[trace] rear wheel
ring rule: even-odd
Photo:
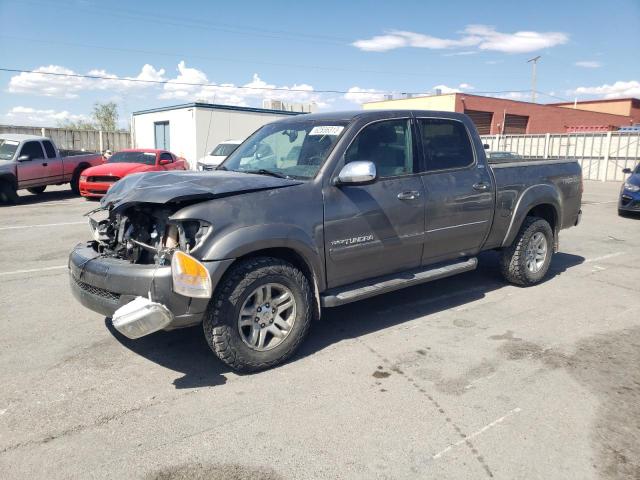
[[[512,245],[502,251],[501,266],[502,275],[510,282],[522,286],[534,285],[543,279],[549,268],[553,252],[553,232],[548,222],[542,218],[534,217],[527,217]]]
[[[6,181],[0,181],[0,203],[15,204],[18,202],[19,197],[14,186],[10,183]]]
[[[313,314],[313,296],[308,280],[302,272],[288,262],[270,257],[258,257],[243,261],[232,267],[218,286],[203,324],[206,340],[217,357],[236,371],[255,371],[267,369],[283,362],[298,348],[309,330]]]
[[[26,189],[30,192],[30,193],[38,195],[43,193],[45,191],[46,187],[46,185],[44,186],[34,187]]]

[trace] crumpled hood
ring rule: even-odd
[[[164,204],[172,202],[185,202],[195,200],[204,201],[219,197],[262,190],[281,188],[302,184],[300,181],[261,175],[222,171],[202,172],[173,171],[175,172],[149,172],[131,175],[124,178],[113,185],[101,201],[102,207],[111,207],[120,210],[134,203],[147,203]]]

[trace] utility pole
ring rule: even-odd
[[[540,55],[528,60],[527,63],[532,63],[532,82],[531,99],[532,103],[536,103],[536,91],[537,71],[536,73],[537,66],[537,62],[541,57]]]

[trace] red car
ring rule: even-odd
[[[79,184],[80,192],[82,196],[90,198],[102,197],[112,185],[120,179],[130,174],[143,172],[173,170],[183,170],[187,169],[185,159],[163,150],[149,149],[131,149],[118,152],[111,156],[104,164],[86,169],[81,173]]]

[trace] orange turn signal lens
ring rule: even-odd
[[[212,294],[212,282],[208,271],[203,264],[191,256],[181,251],[175,251],[171,263],[173,286],[174,292],[185,296],[197,298],[210,298]]]

